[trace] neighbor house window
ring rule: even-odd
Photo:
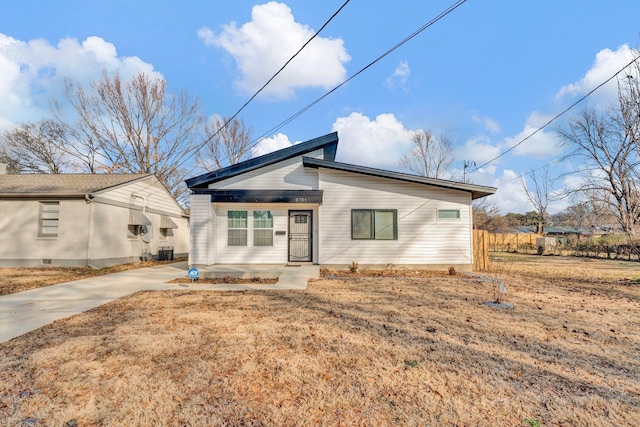
[[[38,233],[39,237],[58,237],[59,219],[59,201],[53,202],[40,202],[40,208],[39,231]]]
[[[397,210],[352,209],[351,214],[351,229],[352,239],[357,240],[365,239],[386,240],[397,240]]]
[[[460,219],[460,210],[458,209],[442,209],[438,210],[438,219]]]
[[[273,246],[273,215],[271,211],[253,211],[253,238],[254,246]]]
[[[247,246],[247,211],[228,211],[228,246]]]
[[[160,228],[160,240],[167,241],[169,236],[173,236],[173,232],[172,229],[168,228]]]
[[[139,225],[128,225],[128,237],[129,239],[133,239],[137,237],[141,234],[141,226]]]

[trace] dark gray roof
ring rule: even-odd
[[[336,132],[297,144],[287,148],[283,149],[214,171],[195,177],[184,180],[189,188],[207,188],[209,184],[276,163],[293,157],[302,155],[320,149],[324,149],[324,158],[334,160],[336,153],[338,141],[337,133]]]
[[[361,174],[427,185],[448,189],[470,192],[473,200],[494,194],[497,190],[497,188],[431,178],[379,169],[313,158],[303,157],[303,163],[305,167],[320,168],[324,168]]]
[[[151,176],[151,174],[0,174],[0,196],[9,197],[50,196],[82,197],[86,194],[106,189]]]

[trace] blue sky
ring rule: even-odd
[[[585,0],[541,1],[470,0],[287,125],[271,133],[273,128],[347,78],[452,5],[454,1],[351,1],[295,61],[240,116],[263,141],[255,147],[257,154],[336,131],[341,139],[337,161],[398,170],[399,157],[410,150],[410,135],[419,128],[453,138],[457,152],[452,172],[460,177],[464,159],[480,165],[500,154],[629,62],[639,41],[640,2],[636,0],[603,1]],[[71,1],[57,2],[0,0],[0,131],[22,121],[38,119],[45,115],[49,99],[61,96],[61,84],[64,76],[87,82],[98,77],[104,68],[130,75],[139,71],[160,73],[168,82],[172,91],[187,90],[200,98],[206,116],[233,114],[341,5],[344,1],[292,0],[284,2],[228,1]],[[564,118],[504,156],[468,176],[468,181],[500,188],[493,201],[506,213],[532,210],[524,198],[518,176],[562,157],[555,131]],[[614,83],[596,92],[584,105],[605,106],[615,101],[616,88]],[[580,166],[567,161],[552,166],[552,176],[568,172]],[[565,200],[552,204],[551,211],[560,210],[571,201]],[[571,176],[557,180],[556,188],[571,184]]]

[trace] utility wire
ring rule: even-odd
[[[250,144],[250,148],[254,146],[263,138],[270,134],[276,132],[307,111],[334,92],[387,56],[394,51],[455,10],[468,0],[458,0],[434,18],[415,31],[362,68],[353,75],[327,92],[323,95],[274,127],[264,133]]]
[[[214,134],[209,137],[201,144],[189,155],[178,164],[178,168],[194,155],[216,136],[225,128],[274,80],[291,62],[297,56],[308,46],[310,42],[318,36],[325,28],[342,10],[351,0],[346,0],[316,32],[306,41],[292,57],[288,59],[282,67],[271,77],[267,81],[263,86],[259,89],[221,126],[217,130]]]
[[[353,75],[336,86],[274,127],[262,134],[247,145],[247,149],[253,148],[265,137],[276,132],[300,116],[327,97],[381,60],[418,35],[452,12],[468,0],[458,0],[431,20],[409,35],[362,68]],[[197,149],[199,150],[204,144]]]
[[[469,173],[475,172],[505,155],[544,129],[560,117],[572,109],[603,86],[611,81],[627,68],[639,59],[640,54],[606,80],[602,82],[561,112],[555,116],[543,125],[521,140],[518,143],[501,153],[497,156],[472,170]]]

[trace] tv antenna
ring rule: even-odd
[[[476,167],[476,162],[474,161],[470,161],[464,160],[463,177],[463,182],[466,183],[466,177],[467,169],[472,166],[475,167]]]

